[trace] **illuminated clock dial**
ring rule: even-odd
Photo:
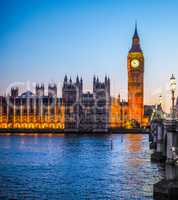
[[[135,59],[134,58],[131,62],[131,66],[134,68],[135,68],[139,67],[140,63],[139,60]]]

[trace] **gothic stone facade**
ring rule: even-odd
[[[98,131],[102,131],[106,132],[108,130],[109,120],[110,97],[110,79],[106,76],[104,82],[100,82],[98,78],[94,77],[93,80],[93,91],[91,94],[90,92],[84,93],[83,90],[83,83],[82,79],[76,78],[76,82],[72,82],[71,78],[68,80],[67,76],[65,76],[63,85],[62,94],[62,98],[64,107],[65,125],[65,131],[84,131],[89,132],[94,131],[94,132]]]

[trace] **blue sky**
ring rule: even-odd
[[[104,79],[105,73],[111,77],[111,91],[114,96],[120,93],[123,98],[127,98],[127,54],[131,44],[131,40],[134,30],[135,19],[138,23],[138,30],[141,40],[141,44],[145,57],[145,103],[155,103],[158,99],[159,94],[162,94],[165,100],[169,101],[168,92],[168,85],[170,73],[174,73],[178,77],[178,26],[177,22],[178,16],[178,1],[172,0],[86,0],[0,0],[0,64],[1,70],[0,83],[0,93],[4,92],[13,82],[20,82],[27,83],[27,81],[33,82],[45,82],[46,84],[51,81],[62,83],[65,73],[74,78],[77,74],[83,77],[85,90],[91,90],[92,86],[92,78],[94,73]]]

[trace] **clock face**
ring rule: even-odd
[[[134,68],[138,68],[140,64],[139,60],[135,59],[134,58],[131,62],[131,66]]]

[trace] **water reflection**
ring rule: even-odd
[[[150,153],[148,147],[148,135],[135,135],[131,134],[125,135],[84,135],[80,136],[76,135],[57,135],[53,136],[50,134],[41,136],[37,135],[33,136],[0,136],[0,199],[4,198],[9,199],[13,198],[18,199],[63,199],[67,200],[102,199],[129,199],[152,199],[153,184],[161,179],[163,175],[161,167],[150,163]],[[7,143],[10,148],[7,149]],[[112,149],[111,147],[112,140]]]
[[[139,152],[143,149],[141,149],[142,147],[141,143],[142,141],[144,136],[140,134],[129,134],[127,135],[128,141],[128,151],[131,152],[135,152],[133,153]]]

